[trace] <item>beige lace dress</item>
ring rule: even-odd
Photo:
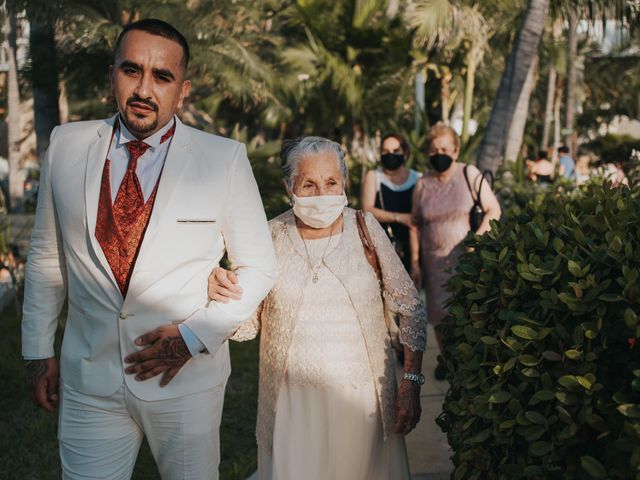
[[[306,247],[297,230],[292,213],[288,212],[270,222],[280,272],[276,284],[253,319],[245,323],[233,338],[237,340],[252,338],[261,327],[260,382],[257,434],[259,449],[259,479],[264,480],[365,480],[410,479],[404,437],[393,433],[395,395],[396,391],[395,362],[384,320],[379,287],[373,271],[366,260],[358,234],[353,210],[345,208],[343,233],[332,238],[306,241]],[[389,306],[400,314],[400,339],[414,350],[424,350],[426,341],[423,306],[413,285],[380,225],[368,214],[367,224],[379,254]],[[316,283],[309,263],[320,266]]]

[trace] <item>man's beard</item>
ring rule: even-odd
[[[124,120],[128,129],[133,133],[138,134],[143,134],[148,133],[156,129],[158,124],[158,118],[157,114],[159,109],[158,105],[154,102],[148,99],[142,99],[135,95],[129,98],[126,103],[128,107],[133,102],[145,104],[150,107],[156,115],[153,119],[147,118],[139,120],[135,113],[131,112],[130,115],[124,115]]]
[[[135,134],[144,134],[152,131],[156,129],[158,124],[158,118],[157,116],[152,119],[147,118],[145,119],[139,119],[133,114],[128,115],[130,116],[125,115],[124,120],[129,131]]]

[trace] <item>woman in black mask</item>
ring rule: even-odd
[[[361,192],[361,203],[363,210],[371,212],[382,225],[393,243],[399,256],[408,272],[412,272],[411,264],[412,250],[416,250],[413,255],[417,258],[419,246],[417,232],[411,221],[412,200],[413,190],[420,175],[417,171],[407,168],[405,162],[409,153],[408,144],[402,136],[391,132],[383,137],[381,143],[381,156],[379,169],[368,171],[364,179]],[[418,263],[416,259],[414,274],[419,275]]]
[[[479,190],[480,199],[485,215],[476,233],[481,234],[490,229],[490,219],[498,219],[500,215],[500,206],[488,183],[484,181],[480,190],[481,173],[473,164],[467,167],[468,184],[465,178],[464,166],[457,163],[460,147],[459,137],[454,129],[439,122],[428,132],[429,160],[431,168],[418,182],[414,191],[412,217],[413,222],[419,226],[421,266],[422,277],[427,296],[427,321],[437,328],[447,313],[444,305],[449,296],[444,286],[454,270],[460,253],[460,244],[470,230],[470,213]],[[435,373],[436,379],[444,379],[444,369],[439,366]],[[435,334],[441,353],[442,345],[440,330],[436,328]]]

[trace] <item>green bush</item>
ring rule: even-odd
[[[444,324],[445,362],[451,383],[438,423],[446,433],[454,454],[454,479],[640,479],[640,307],[640,197],[637,191],[592,184],[560,197],[555,191],[536,196],[520,213],[494,225],[486,236],[469,238],[467,244],[475,249],[463,255],[450,285],[453,294],[449,306],[450,316]]]

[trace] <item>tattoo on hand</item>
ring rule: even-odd
[[[186,363],[191,357],[190,353],[183,338],[180,336],[174,336],[172,337],[166,337],[162,339],[159,352],[158,357],[164,363],[171,366],[180,367]]]
[[[48,364],[46,359],[44,360],[36,360],[30,361],[27,365],[27,384],[33,387],[37,385],[43,377],[47,374],[48,370]]]

